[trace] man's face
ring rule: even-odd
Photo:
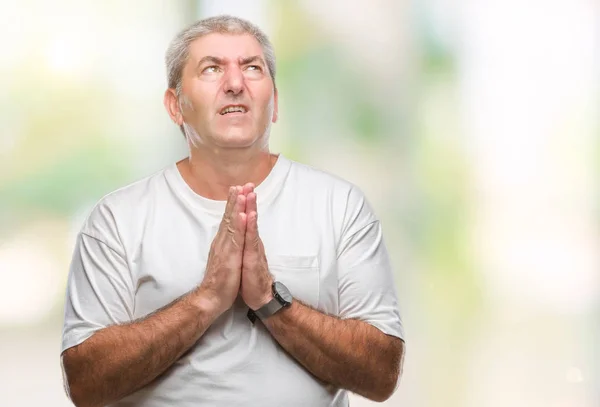
[[[267,145],[270,122],[275,122],[277,118],[277,97],[260,44],[253,36],[247,34],[241,35],[215,34],[205,35],[191,43],[189,49],[189,58],[183,71],[182,80],[182,108],[184,121],[193,128],[195,134],[188,134],[194,144],[201,144],[207,147],[219,147],[242,148],[252,146],[258,142],[261,148]]]

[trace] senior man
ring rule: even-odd
[[[403,331],[389,259],[383,240],[380,224],[361,191],[349,182],[270,152],[268,142],[271,123],[276,123],[278,111],[274,53],[268,38],[253,24],[235,17],[221,16],[200,20],[181,32],[170,44],[166,56],[168,87],[163,101],[170,118],[182,129],[189,146],[189,156],[157,173],[105,196],[94,208],[79,233],[68,278],[62,349],[62,362],[67,392],[76,406],[348,406],[347,390],[377,401],[387,400],[397,387],[404,353]]]

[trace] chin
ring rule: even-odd
[[[257,140],[257,138],[251,135],[250,132],[244,131],[232,131],[225,134],[218,138],[218,142],[219,146],[229,148],[244,148],[249,147],[255,144]]]

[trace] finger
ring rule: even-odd
[[[225,249],[233,247],[241,254],[244,247],[245,241],[245,231],[247,220],[247,215],[244,213],[237,213],[227,230],[227,237],[225,240]]]
[[[251,212],[257,212],[257,197],[255,192],[252,192],[247,195],[247,198],[245,211],[248,215]]]
[[[245,199],[242,207],[238,206],[239,204],[238,199],[242,191],[242,186],[235,186],[231,188],[233,188],[231,200],[232,200],[232,204],[228,211],[226,210],[227,215],[227,219],[230,221],[234,219],[236,213],[245,211]]]
[[[254,210],[253,212],[247,213],[247,217],[245,235],[245,245],[250,251],[255,252],[257,251],[259,238],[258,232],[257,221],[257,214]]]
[[[242,187],[238,187],[239,189],[237,193],[235,204],[233,209],[233,213],[234,217],[237,213],[246,213],[247,197],[241,193],[242,191]]]
[[[236,219],[236,234],[238,238],[239,239],[243,240],[245,237],[245,233],[247,225],[247,215],[242,212],[237,214]]]
[[[231,214],[235,205],[237,194],[235,193],[236,189],[233,186],[229,188],[226,206],[224,212],[223,219],[231,219]]]
[[[245,212],[245,207],[246,197],[242,195],[237,195],[237,191],[236,187],[233,187],[231,202],[232,202],[231,209],[225,212],[222,224],[220,230],[226,230],[228,235],[235,233],[236,228],[239,223],[236,223],[236,218],[238,213]]]
[[[246,227],[244,245],[243,255],[242,262],[244,269],[252,270],[256,267],[259,255],[256,243],[257,236],[256,219],[256,213],[254,212],[247,215],[246,220]]]
[[[244,244],[246,226],[247,220],[247,216],[244,211],[246,198],[244,195],[238,195],[234,208],[234,212],[232,216],[232,221],[228,225],[227,229],[227,233],[229,237],[229,241],[233,242],[235,247],[242,248]]]
[[[243,189],[243,193],[244,195],[248,195],[249,193],[254,191],[255,185],[252,183],[248,183],[244,185]]]

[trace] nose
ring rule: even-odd
[[[226,71],[224,79],[224,90],[226,94],[237,95],[241,94],[243,92],[244,84],[244,79],[243,74],[240,68],[236,66],[237,67],[231,67]]]

